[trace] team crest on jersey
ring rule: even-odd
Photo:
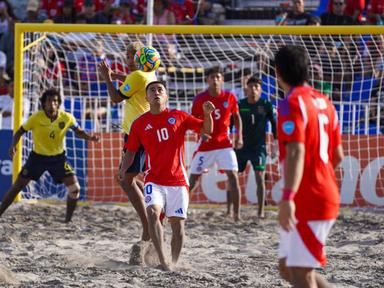
[[[294,132],[295,127],[295,123],[292,121],[285,121],[282,125],[282,130],[283,130],[285,134],[290,135]]]
[[[174,117],[170,117],[168,120],[168,123],[172,125],[174,125],[176,123],[176,119]]]
[[[223,101],[223,106],[224,108],[228,108],[229,105],[227,101],[225,101],[224,103]]]
[[[64,129],[65,125],[65,122],[61,121],[63,122],[59,122],[58,125],[58,126],[60,129]]]
[[[129,91],[130,91],[131,87],[127,84],[125,84],[123,88],[123,92],[125,92],[125,93]]]
[[[145,202],[148,203],[151,201],[151,196],[146,196],[145,198]]]

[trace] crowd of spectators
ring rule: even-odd
[[[365,24],[376,25],[383,25],[384,7],[384,1],[380,0],[329,0],[328,3],[327,11],[322,11],[320,17],[312,15],[317,13],[308,13],[305,8],[305,0],[292,0],[291,5],[282,5],[281,13],[278,14],[275,20],[276,25],[312,25],[316,24],[323,25],[361,25]]]
[[[0,0],[0,95],[8,95],[8,83],[12,81],[14,62],[14,27],[16,22],[36,23],[125,24],[146,24],[146,0]],[[309,43],[308,50],[317,52],[312,64],[314,86],[337,101],[349,99],[343,99],[344,92],[353,90],[352,83],[360,80],[355,77],[374,79],[372,87],[381,92],[384,67],[383,57],[375,57],[384,50],[384,37],[380,35],[357,39],[344,38],[322,39],[321,46],[315,36],[311,39],[304,39]],[[384,0],[329,0],[326,11],[307,11],[304,0],[288,0],[276,9],[275,25],[362,25],[367,24],[382,25],[384,20]],[[96,41],[92,51],[84,51],[78,47],[64,59],[50,53],[43,55],[45,62],[44,81],[57,81],[59,73],[72,82],[63,84],[69,86],[76,95],[92,96],[92,91],[107,91],[99,84],[96,68],[98,61],[105,58],[110,60],[111,65],[117,69],[122,62],[103,54],[101,41]],[[222,0],[154,0],[153,15],[153,25],[199,24],[206,25],[225,24],[226,9],[236,1]],[[161,51],[165,61],[171,61],[178,59],[177,40],[174,35],[163,35]],[[384,102],[380,93],[368,96],[377,103]],[[126,73],[125,68],[120,66],[121,72]],[[244,72],[244,78],[251,76]],[[238,93],[245,93],[240,89]],[[313,41],[313,47],[309,44]],[[345,57],[349,60],[344,62]]]

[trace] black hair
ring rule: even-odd
[[[276,68],[279,72],[282,80],[291,86],[299,86],[303,84],[309,79],[309,71],[308,73],[309,60],[307,52],[303,47],[297,46],[288,45],[280,48],[275,55],[275,64]]]
[[[160,80],[156,80],[158,81],[153,81],[148,84],[147,85],[145,89],[146,93],[150,85],[156,84],[160,84],[164,86],[165,90],[167,90],[167,87],[165,82]]]
[[[208,77],[213,74],[220,74],[224,76],[224,74],[222,68],[218,66],[216,66],[209,68],[206,72],[206,77]]]
[[[247,85],[250,85],[251,83],[255,83],[261,86],[262,84],[262,80],[255,76],[253,76],[249,78],[247,82]]]
[[[58,90],[53,88],[48,88],[50,89],[45,90],[40,98],[40,103],[41,107],[44,107],[44,103],[45,103],[48,97],[58,96],[58,98],[59,106],[60,106],[62,102],[60,94]]]
[[[252,72],[250,68],[246,68],[242,69],[241,71],[239,71],[241,76],[250,75],[252,74]]]
[[[321,24],[321,18],[317,16],[310,16],[309,20],[308,21],[307,25],[312,25]]]

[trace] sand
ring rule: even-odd
[[[75,213],[73,222],[69,224],[62,223],[65,207],[61,205],[19,203],[10,207],[0,219],[0,286],[5,287],[289,287],[288,283],[280,279],[278,274],[276,253],[278,242],[276,212],[271,211],[267,212],[268,220],[256,221],[256,209],[253,205],[243,209],[243,223],[237,224],[224,217],[224,208],[198,209],[190,209],[189,217],[186,223],[186,242],[179,265],[175,271],[165,272],[157,268],[158,262],[154,252],[147,254],[145,266],[129,265],[130,250],[138,240],[141,232],[138,220],[131,206],[119,206],[105,205],[79,207]],[[368,211],[344,210],[333,229],[329,239],[327,250],[329,263],[324,270],[318,270],[336,287],[384,287],[384,211]],[[170,225],[165,226],[166,249],[168,256],[171,236]]]

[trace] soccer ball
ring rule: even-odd
[[[156,49],[150,46],[146,46],[136,51],[136,52],[134,56],[134,61],[137,68],[137,69],[141,70],[145,72],[150,72],[156,70],[159,66],[161,62],[160,57],[160,55]]]

